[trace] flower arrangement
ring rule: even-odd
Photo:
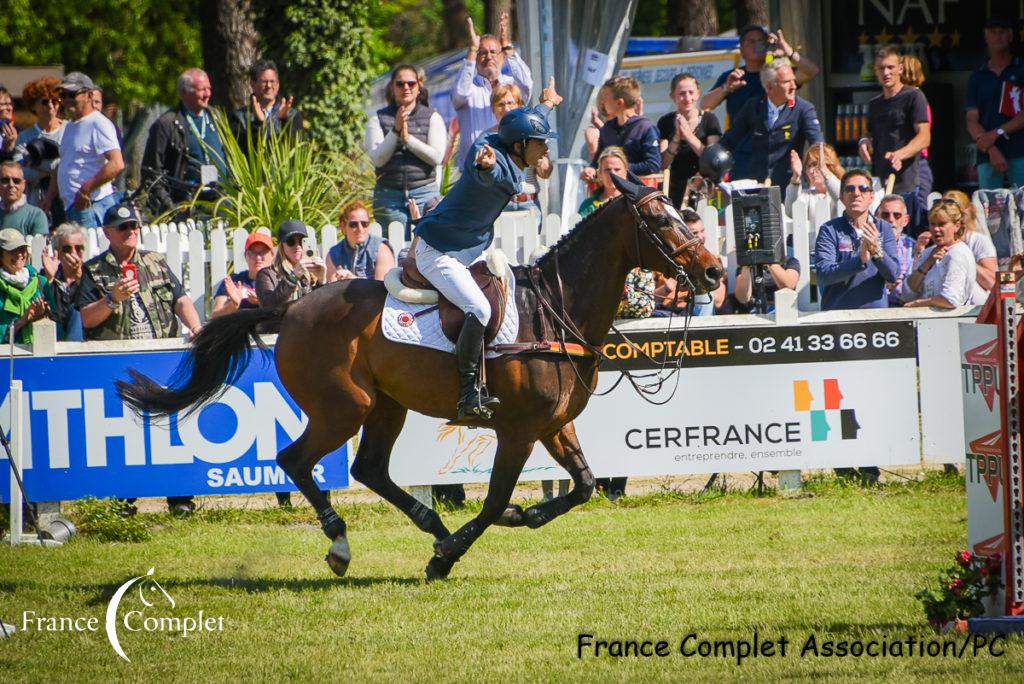
[[[937,593],[929,589],[924,589],[915,595],[922,602],[929,624],[938,632],[944,631],[949,623],[983,615],[986,611],[983,603],[985,599],[996,595],[1001,587],[1002,561],[1000,553],[990,557],[979,556],[965,549],[955,555],[956,564],[942,574],[944,587]]]

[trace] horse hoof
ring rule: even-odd
[[[544,512],[534,507],[529,507],[524,512],[524,519],[525,523],[529,528],[534,529],[539,528],[551,520]]]
[[[509,505],[498,520],[494,524],[496,525],[513,527],[524,525],[524,510],[518,505]]]
[[[332,544],[325,558],[326,561],[333,572],[339,576],[345,576],[351,559],[351,551],[346,537],[342,536],[337,538]]]
[[[447,578],[452,568],[453,563],[439,556],[435,556],[428,563],[425,570],[426,580],[431,581]]]

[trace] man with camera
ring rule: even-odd
[[[21,165],[13,161],[0,162],[0,228],[12,228],[17,230],[24,236],[48,234],[49,230],[47,217],[41,209],[28,203],[25,194],[26,181]]]
[[[201,325],[196,309],[161,254],[138,249],[141,217],[136,207],[126,203],[113,206],[105,215],[103,228],[110,245],[108,250],[86,262],[76,302],[81,312],[87,340],[105,340],[171,338],[179,336],[178,317],[192,335],[198,333]]]
[[[769,32],[765,26],[751,24],[740,29],[740,53],[743,60],[743,65],[720,75],[712,89],[705,94],[701,101],[702,110],[708,111],[716,109],[724,99],[729,119],[734,121],[742,108],[751,100],[755,102],[765,97],[760,71],[768,61],[769,52],[773,59],[784,58],[794,67],[797,86],[803,85],[819,73],[819,68],[787,43],[781,28],[775,32]],[[734,149],[735,163],[734,177],[748,177],[752,155],[752,136],[746,133],[738,142]]]
[[[199,332],[201,324],[196,308],[161,254],[138,249],[142,218],[135,206],[122,202],[106,211],[103,223],[104,233],[110,243],[108,250],[85,262],[75,302],[80,311],[86,340],[111,340],[173,338],[178,336],[178,317],[193,336]],[[186,515],[192,513],[195,507],[191,497],[168,497],[168,506],[172,513]],[[130,499],[126,511],[132,512]]]
[[[149,207],[154,213],[162,214],[193,198],[198,192],[212,199],[216,195],[215,184],[226,172],[225,155],[217,128],[209,111],[209,105],[212,91],[208,75],[200,69],[192,68],[182,73],[178,80],[179,105],[163,114],[150,128],[142,163],[143,184],[149,183]]]

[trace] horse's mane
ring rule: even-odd
[[[619,196],[603,204],[590,214],[577,223],[569,232],[561,236],[557,242],[550,246],[547,252],[538,259],[536,263],[538,267],[542,266],[557,253],[561,250],[570,246],[578,240],[580,235],[584,233],[587,226],[596,221],[613,206],[623,199],[622,195]]]

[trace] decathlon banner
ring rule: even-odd
[[[223,397],[189,418],[159,421],[136,419],[115,395],[113,380],[127,377],[127,368],[134,368],[161,382],[167,381],[183,355],[182,351],[121,354],[75,355],[16,359],[14,375],[24,383],[23,455],[24,477],[29,499],[40,501],[70,500],[86,496],[123,497],[245,493],[293,490],[297,489],[275,462],[277,452],[301,434],[307,421],[279,382],[270,352],[253,351],[253,360],[236,384],[229,386]],[[323,459],[313,470],[317,483],[323,489],[347,486],[347,458],[344,446]],[[10,401],[7,389],[3,389],[0,424],[9,431]],[[10,468],[4,463],[0,469],[0,496],[9,497]]]
[[[654,368],[651,358],[668,361],[684,357],[675,396],[663,406],[648,404],[624,381],[610,394],[593,398],[574,424],[585,455],[596,476],[655,475],[911,464],[920,461],[916,365],[916,329],[910,321],[812,326],[689,330],[688,334],[660,329],[629,330],[626,334],[643,352],[616,335],[606,341],[599,390],[613,386],[620,368],[650,374]],[[410,414],[395,450],[391,472],[400,485],[487,481],[493,464],[496,440],[491,431],[449,427],[437,420]],[[538,443],[526,465],[521,479],[549,479],[565,476]],[[661,389],[660,399],[668,398],[675,383],[675,377]]]

